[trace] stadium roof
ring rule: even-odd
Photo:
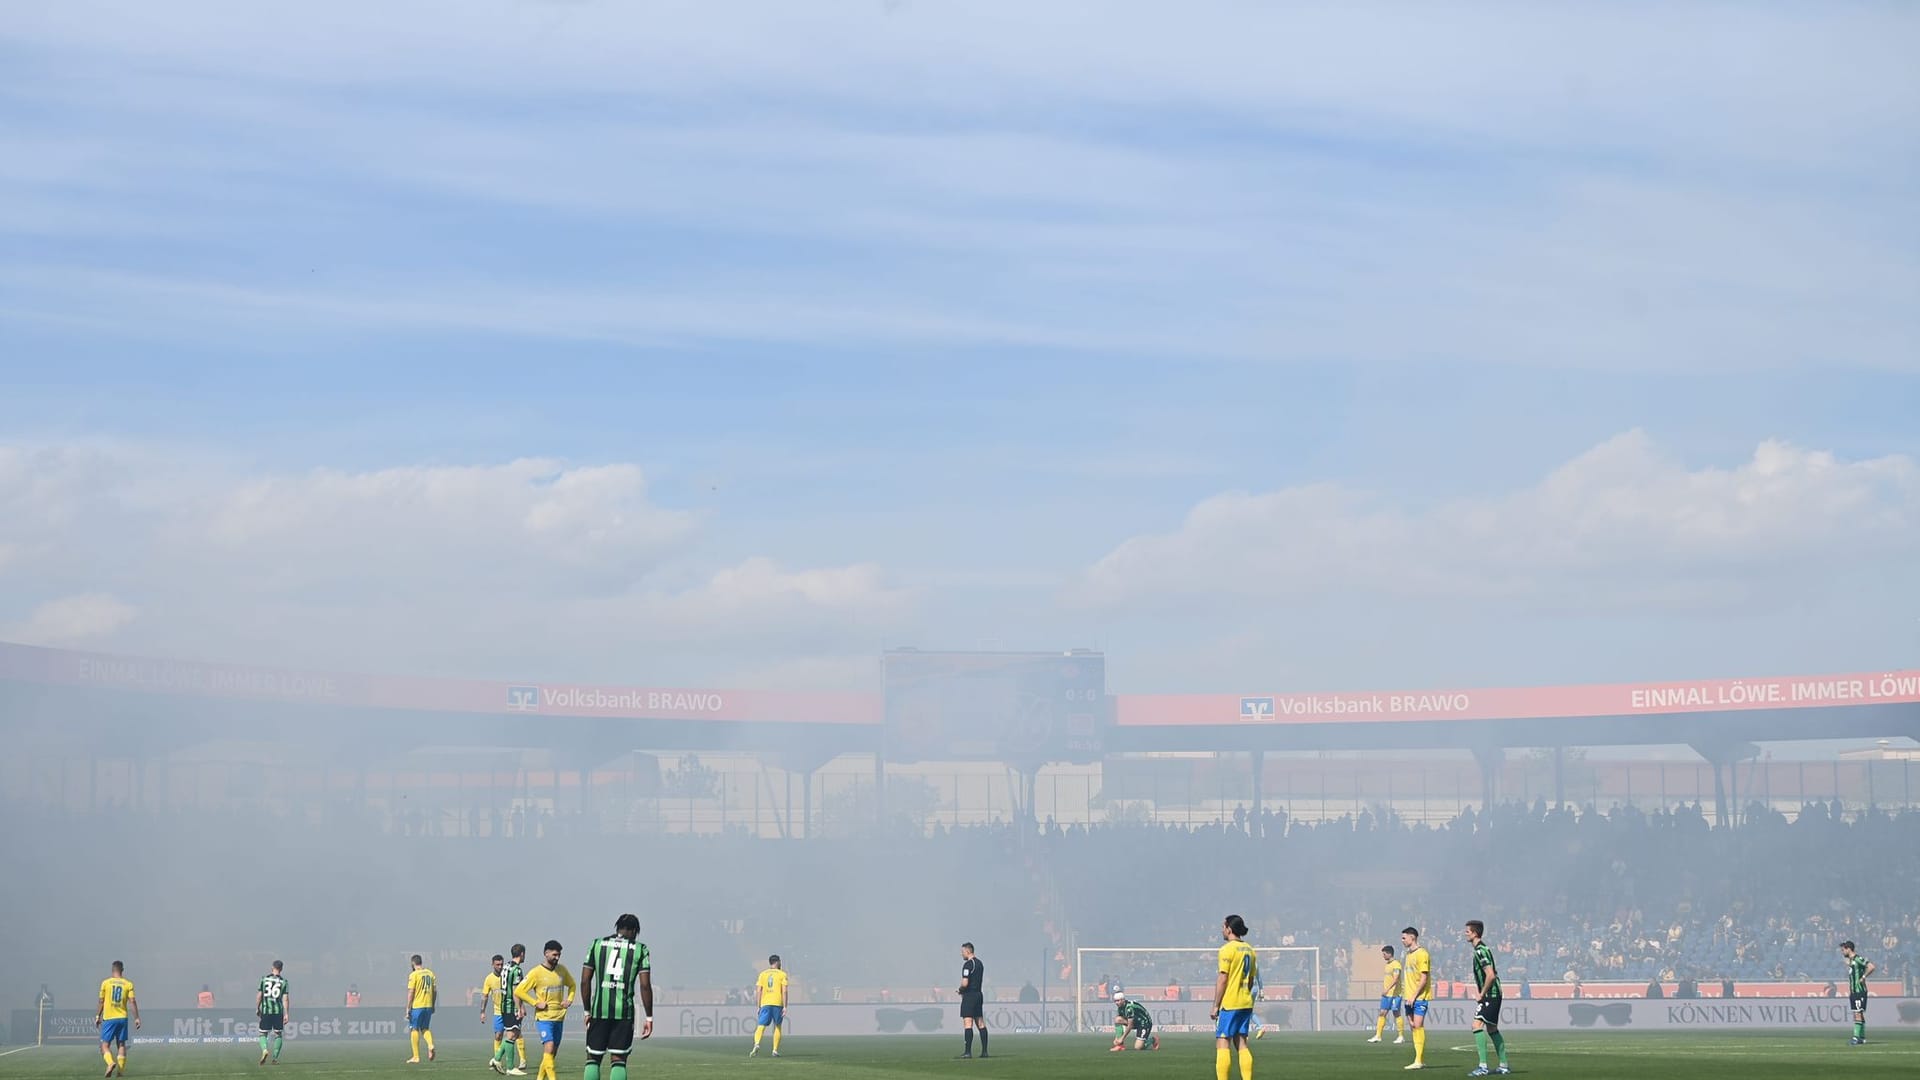
[[[72,720],[71,695],[80,694],[167,724],[201,728],[208,738],[237,718],[255,726],[290,710],[310,723],[315,709],[328,715],[327,731],[489,746],[574,743],[624,732],[636,747],[707,749],[744,745],[778,751],[782,731],[854,752],[879,746],[883,720],[881,693],[725,690],[340,674],[106,654],[0,643],[0,711],[17,718],[42,701]],[[1114,696],[1104,743],[1109,752],[1139,750],[1332,749],[1711,743],[1920,735],[1920,669],[1882,672],[1555,687],[1400,691]],[[579,723],[527,725],[531,717],[574,720]]]

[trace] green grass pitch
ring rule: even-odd
[[[746,1058],[747,1042],[731,1040],[654,1040],[639,1046],[630,1073],[633,1080],[718,1080],[729,1077],[848,1077],[862,1080],[975,1077],[1003,1080],[1129,1080],[1152,1078],[1212,1080],[1214,1047],[1204,1034],[1168,1035],[1160,1052],[1107,1053],[1108,1035],[1046,1036],[999,1034],[990,1059],[958,1060],[959,1037],[790,1038],[780,1059]],[[1844,1077],[1848,1080],[1920,1076],[1920,1031],[1869,1032],[1869,1045],[1849,1047],[1845,1027],[1828,1032],[1761,1031],[1727,1034],[1529,1034],[1509,1039],[1516,1075],[1594,1080],[1773,1080]],[[406,1044],[288,1043],[281,1066],[262,1068],[251,1045],[204,1047],[136,1047],[129,1063],[131,1078],[268,1076],[280,1080],[369,1080],[432,1077],[488,1078],[485,1043],[442,1039],[436,1063],[405,1066]],[[1408,1075],[1400,1068],[1411,1059],[1410,1046],[1367,1045],[1356,1035],[1289,1035],[1256,1041],[1256,1080],[1374,1078]],[[64,1046],[12,1052],[0,1057],[0,1080],[99,1077],[104,1068],[95,1050]],[[1429,1043],[1427,1076],[1462,1076],[1477,1063],[1467,1032],[1435,1032]],[[577,1045],[561,1047],[560,1080],[579,1080],[584,1060]]]

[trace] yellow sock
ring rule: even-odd
[[[434,1043],[430,1031],[421,1032],[421,1036],[430,1054],[434,1051]]]
[[[1241,1080],[1253,1080],[1253,1056],[1250,1047],[1243,1046],[1239,1051],[1239,1064]]]
[[[1403,1036],[1405,1028],[1405,1016],[1397,1013],[1394,1017],[1394,1025],[1397,1036]]]
[[[1386,1015],[1383,1013],[1376,1017],[1376,1027],[1375,1038],[1378,1039],[1383,1035],[1387,1019]]]
[[[1415,1062],[1423,1062],[1424,1056],[1424,1049],[1426,1042],[1426,1030],[1423,1026],[1413,1028],[1413,1042],[1415,1050]]]
[[[516,1042],[516,1054],[519,1068],[523,1069],[527,1062],[526,1051],[526,1042],[524,1038]]]
[[[541,1066],[541,1075],[550,1080],[557,1080],[557,1076],[554,1053],[550,1052],[543,1052],[543,1060]]]
[[[761,1045],[763,1035],[765,1031],[765,1026],[761,1025],[756,1027],[753,1040],[753,1044],[756,1048]]]
[[[1217,1080],[1228,1080],[1231,1071],[1232,1053],[1228,1047],[1216,1047],[1216,1074]]]
[[[776,1026],[773,1031],[773,1049],[776,1054],[779,1050],[783,1032],[783,1027]]]
[[[103,1049],[102,1053],[103,1059],[106,1065],[111,1066],[115,1065],[115,1061],[114,1057],[110,1051]]]
[[[503,1039],[497,1035],[493,1042],[493,1057],[496,1058],[500,1055]]]

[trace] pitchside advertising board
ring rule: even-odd
[[[1511,1000],[1504,1003],[1501,1027],[1507,1031],[1712,1031],[1746,1029],[1842,1030],[1852,1021],[1844,998],[1729,1000]],[[957,1007],[951,1004],[796,1004],[786,1016],[788,1036],[951,1035],[959,1033]],[[143,1014],[144,1026],[132,1039],[137,1044],[213,1044],[253,1042],[258,1026],[254,1015],[222,1010],[186,1011],[151,1010]],[[318,1009],[298,1011],[285,1032],[289,1042],[405,1039],[405,1029],[396,1009]],[[656,1009],[656,1038],[752,1038],[757,1010],[751,1007],[665,1005]],[[1068,1033],[1075,1029],[1072,1005],[1005,1004],[988,1007],[986,1020],[991,1030],[1009,1034]],[[1169,1037],[1210,1038],[1213,1028],[1205,1005],[1198,1003],[1158,1008],[1147,1002],[1159,1030]],[[1322,1030],[1371,1033],[1379,1007],[1376,1000],[1322,1002]],[[59,1010],[45,1014],[45,1039],[50,1044],[90,1044],[98,1038],[91,1011]],[[1872,999],[1868,1015],[1870,1028],[1920,1031],[1920,998]],[[1255,1014],[1277,1032],[1313,1030],[1312,1009],[1306,1003],[1268,1003]],[[1470,1031],[1472,1002],[1435,1000],[1427,1020],[1430,1031]],[[14,1042],[32,1042],[37,1020],[32,1009],[12,1012]],[[1095,1032],[1111,1031],[1112,1009],[1088,1007],[1080,1016],[1085,1029]]]
[[[963,653],[896,650],[883,654],[885,746],[890,761],[963,760],[1090,763],[1099,760],[1106,723],[1105,660],[1101,654],[1082,651],[1063,653]]]

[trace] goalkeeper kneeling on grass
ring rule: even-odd
[[[1110,1051],[1119,1052],[1124,1050],[1127,1036],[1131,1035],[1134,1040],[1134,1049],[1159,1049],[1159,1040],[1153,1033],[1153,1021],[1147,1009],[1138,1002],[1128,1000],[1123,991],[1115,991],[1114,997],[1117,1013],[1115,1025],[1115,1038]]]

